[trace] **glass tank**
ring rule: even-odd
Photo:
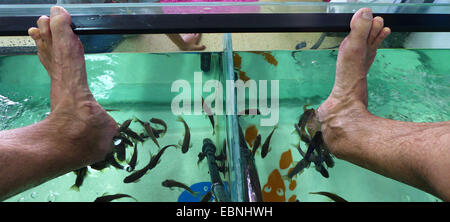
[[[450,56],[450,2],[446,0],[398,0],[347,1],[343,0],[319,1],[247,1],[189,2],[137,0],[4,0],[0,4],[0,130],[19,128],[41,121],[50,114],[50,80],[39,60],[35,43],[27,34],[27,28],[34,26],[41,15],[48,15],[51,5],[61,5],[72,14],[72,27],[84,46],[89,87],[95,98],[121,127],[130,119],[129,130],[137,134],[139,140],[126,133],[115,139],[111,164],[101,167],[95,164],[63,175],[4,200],[8,202],[75,201],[91,202],[104,195],[125,194],[130,196],[113,201],[130,201],[197,202],[201,201],[234,202],[324,202],[333,200],[319,192],[333,193],[348,201],[434,202],[440,200],[430,194],[329,155],[334,164],[323,164],[326,174],[313,164],[294,176],[288,175],[302,159],[309,145],[296,131],[296,125],[308,109],[317,109],[329,95],[333,86],[338,48],[350,29],[349,24],[351,17],[359,8],[370,7],[375,15],[382,16],[393,32],[381,45],[368,75],[369,109],[375,115],[390,119],[415,122],[450,121],[450,67],[447,61]],[[179,33],[202,33],[199,45],[206,45],[205,50],[184,51],[169,39]],[[164,147],[166,148],[158,164],[137,180],[129,177],[146,166]],[[155,140],[150,139],[143,122],[148,122],[157,136]],[[185,188],[168,188],[167,180],[183,183]],[[186,139],[189,135],[188,152],[181,151]],[[136,165],[131,164],[137,153]]]

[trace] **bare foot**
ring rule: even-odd
[[[184,34],[182,37],[185,43],[183,48],[182,49],[182,50],[189,51],[193,51],[204,50],[206,47],[203,45],[199,45],[199,44],[201,37],[201,33],[192,33],[188,34]]]
[[[51,113],[47,119],[58,129],[59,135],[52,135],[63,146],[72,146],[73,153],[66,154],[80,159],[80,165],[86,165],[103,159],[106,154],[111,149],[112,138],[116,133],[117,124],[95,100],[89,89],[87,81],[83,47],[79,39],[73,32],[71,28],[71,18],[67,11],[61,7],[56,6],[51,8],[50,13],[50,18],[46,16],[41,16],[37,22],[38,28],[33,27],[28,30],[29,35],[35,40],[38,50],[38,55],[41,62],[47,71],[51,79],[51,90],[50,94],[51,102]]]
[[[346,122],[351,121],[351,118],[357,115],[368,113],[367,108],[368,103],[367,92],[367,83],[366,76],[372,63],[376,55],[376,51],[379,45],[390,33],[390,29],[384,26],[384,20],[380,17],[373,18],[371,9],[363,8],[354,14],[350,24],[351,30],[350,34],[345,38],[341,44],[338,55],[336,73],[334,86],[330,95],[322,105],[318,109],[316,114],[319,122],[326,142],[331,152],[339,156],[341,151],[335,143],[339,137],[344,136],[342,130]]]

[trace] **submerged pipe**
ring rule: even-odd
[[[212,185],[211,189],[218,201],[219,202],[231,202],[230,198],[227,194],[224,186],[221,179],[215,157],[216,148],[212,141],[207,138],[202,141],[204,142],[203,143],[202,152],[206,154]]]

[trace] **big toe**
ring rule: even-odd
[[[52,36],[54,40],[60,39],[64,39],[64,37],[66,37],[74,35],[74,34],[71,27],[72,21],[71,23],[71,18],[68,12],[63,8],[58,6],[55,6],[51,8],[50,13],[50,27],[52,32]]]
[[[370,8],[363,8],[359,10],[353,15],[350,25],[351,31],[349,37],[351,42],[352,42],[356,45],[366,45],[372,25],[372,21],[373,17],[372,12]]]

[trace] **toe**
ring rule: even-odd
[[[371,9],[367,8],[364,8],[357,11],[352,18],[350,25],[351,29],[350,36],[351,42],[352,42],[356,45],[363,45],[367,44],[367,39],[369,35],[372,25],[372,20],[373,18]]]
[[[31,38],[36,41],[37,39],[38,41],[41,37],[40,34],[40,30],[38,28],[34,27],[33,27],[29,29],[28,28],[28,33]]]
[[[374,18],[372,22],[372,27],[369,35],[368,42],[369,45],[372,45],[377,38],[377,37],[380,33],[382,30],[384,25],[384,21],[383,18],[377,16],[377,17]]]
[[[40,33],[41,40],[47,42],[51,42],[52,38],[51,36],[50,23],[50,18],[44,15],[38,19],[37,23]]]
[[[379,32],[378,36],[377,36],[372,44],[373,49],[374,48],[378,48],[379,45],[391,32],[390,28],[386,27],[385,27]]]
[[[42,44],[43,44],[42,38],[40,34],[40,30],[37,28],[33,27],[28,30],[28,32],[29,36],[34,40],[36,45],[38,49],[42,48]]]
[[[70,36],[74,34],[71,27],[71,18],[68,12],[63,8],[58,6],[55,6],[51,8],[50,13],[50,29],[51,27],[53,37],[57,36],[59,37],[54,39],[62,39],[66,36]]]

